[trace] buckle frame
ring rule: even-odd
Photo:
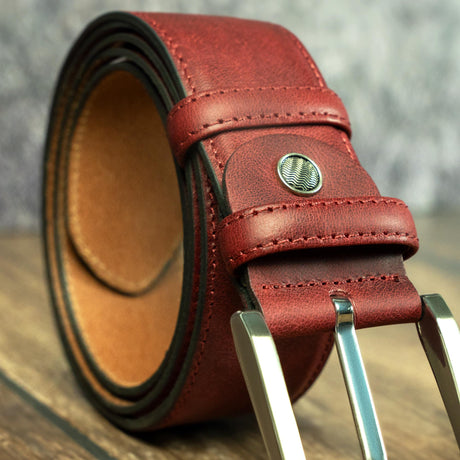
[[[305,459],[302,443],[288,394],[275,344],[261,312],[257,311],[238,311],[231,316],[231,327],[237,354],[269,458],[273,460],[294,460]],[[458,326],[449,309],[439,294],[421,296],[423,311],[422,317],[416,326],[422,344],[432,369],[457,441],[460,448],[460,334]],[[363,458],[374,460],[387,458],[381,433],[359,348],[354,325],[353,307],[347,298],[333,298],[332,302],[336,310],[335,341],[362,452]]]
[[[460,335],[458,326],[443,298],[438,294],[422,295],[423,315],[417,326],[419,337],[433,372],[457,441],[460,448]]]
[[[245,381],[269,458],[273,460],[305,459],[302,443],[290,400],[276,347],[263,315],[258,311],[235,312],[231,318],[231,326],[236,350]]]

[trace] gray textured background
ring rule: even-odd
[[[376,181],[382,194],[400,197],[409,203],[413,211],[421,213],[454,207],[460,210],[460,115],[460,0],[427,0],[409,1],[391,0],[376,2],[343,0],[326,2],[299,0],[276,1],[220,0],[119,1],[99,0],[0,0],[0,230],[37,230],[39,217],[42,151],[50,98],[58,70],[72,42],[85,25],[98,14],[111,10],[177,11],[239,16],[277,22],[292,30],[308,48],[324,75],[329,86],[341,95],[349,112],[354,130],[353,144],[363,164]]]

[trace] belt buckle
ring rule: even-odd
[[[262,314],[258,311],[237,311],[231,318],[231,326],[237,354],[263,439],[270,459],[296,460],[305,458],[304,452],[275,345],[273,339]],[[359,347],[355,331],[353,309],[351,302],[346,298],[331,298],[336,311],[335,341],[362,452],[363,458],[375,460],[387,459],[386,452]],[[460,344],[460,334],[457,324],[448,307],[439,294],[422,295],[423,314],[416,326],[422,344],[434,374],[458,444],[460,446]]]

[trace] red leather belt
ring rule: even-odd
[[[359,328],[421,320],[424,306],[404,271],[403,260],[416,252],[418,243],[412,217],[403,201],[382,196],[360,164],[350,143],[351,128],[343,103],[327,86],[307,51],[291,33],[276,25],[230,18],[172,14],[110,13],[92,22],[76,42],[63,67],[54,98],[47,143],[45,183],[45,242],[50,285],[61,336],[79,383],[97,408],[114,423],[127,430],[138,431],[215,418],[250,410],[250,401],[233,343],[230,318],[243,371],[272,457],[277,459],[284,447],[279,445],[276,420],[266,421],[273,401],[260,395],[269,388],[254,336],[274,338],[291,400],[299,398],[317,378],[344,323]],[[270,369],[278,370],[274,347],[269,353]]]

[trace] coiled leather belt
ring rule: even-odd
[[[403,259],[415,253],[418,243],[411,215],[402,201],[382,196],[360,164],[350,143],[350,125],[343,103],[327,86],[307,51],[292,34],[277,25],[220,17],[135,13],[110,13],[91,23],[76,42],[63,67],[54,98],[47,143],[45,182],[45,242],[50,284],[60,332],[78,381],[96,407],[115,424],[127,430],[139,431],[225,416],[250,410],[250,403],[229,327],[231,316],[240,359],[271,456],[285,455],[279,434],[265,427],[271,397],[256,400],[271,384],[264,379],[260,355],[252,340],[257,333],[271,340],[265,321],[276,343],[290,397],[295,400],[316,380],[332,347],[335,330],[347,319],[358,328],[420,320],[423,310],[420,298],[404,272]],[[274,348],[270,352],[270,369],[278,376]],[[346,317],[339,311],[341,301],[349,309]],[[250,376],[253,357],[256,377]],[[283,384],[276,391],[282,399]]]

